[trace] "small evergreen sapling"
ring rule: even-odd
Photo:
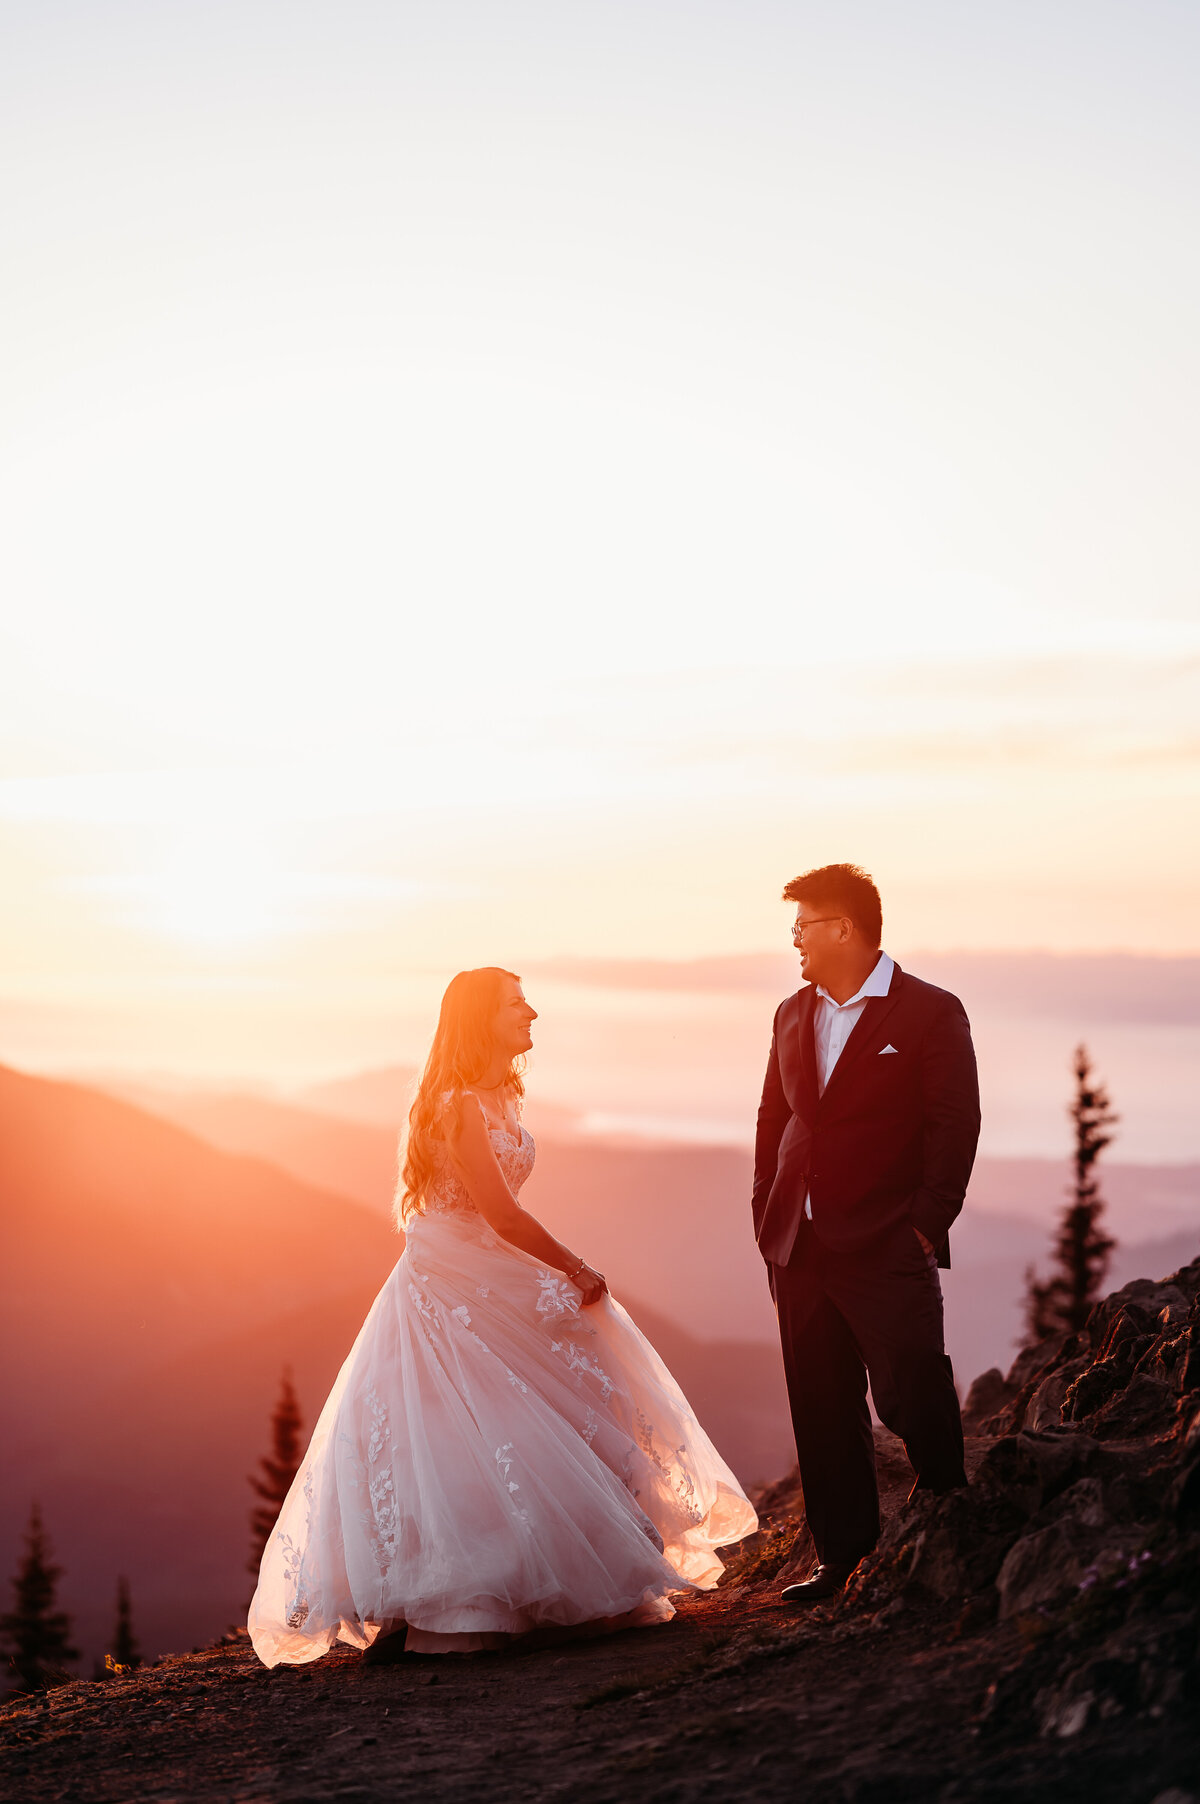
[[[1106,1087],[1095,1080],[1087,1048],[1081,1044],[1074,1053],[1075,1093],[1068,1111],[1074,1127],[1074,1174],[1070,1200],[1063,1213],[1054,1250],[1055,1270],[1049,1279],[1039,1282],[1032,1267],[1026,1271],[1026,1345],[1033,1345],[1059,1332],[1079,1332],[1098,1298],[1115,1242],[1098,1224],[1104,1205],[1093,1170],[1101,1152],[1112,1142],[1113,1136],[1105,1131],[1120,1119],[1111,1109]]]
[[[248,1482],[261,1503],[251,1513],[252,1549],[247,1568],[257,1579],[263,1552],[301,1461],[303,1450],[301,1417],[289,1370],[285,1368],[282,1378],[280,1395],[271,1421],[272,1435],[272,1453],[260,1460],[261,1475],[251,1475]]]
[[[14,1609],[0,1617],[0,1635],[10,1650],[9,1667],[18,1691],[30,1692],[47,1689],[67,1681],[70,1675],[62,1669],[80,1658],[79,1652],[70,1644],[71,1624],[68,1615],[54,1608],[61,1569],[53,1563],[38,1504],[34,1502],[25,1536],[26,1551],[13,1580]]]
[[[135,1670],[141,1663],[141,1654],[133,1632],[129,1581],[120,1575],[117,1582],[117,1610],[113,1651],[105,1657],[105,1666],[110,1673],[121,1674]]]

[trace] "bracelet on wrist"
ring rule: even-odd
[[[579,1262],[575,1269],[567,1274],[569,1280],[574,1281],[587,1264],[586,1259],[581,1257]]]

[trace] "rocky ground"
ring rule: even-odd
[[[897,1443],[878,1437],[887,1522],[880,1545],[836,1604],[798,1617],[777,1603],[784,1576],[804,1568],[811,1548],[794,1479],[763,1494],[764,1530],[737,1552],[718,1592],[685,1602],[671,1625],[542,1651],[369,1666],[342,1650],[307,1668],[263,1670],[243,1637],[107,1682],[73,1682],[0,1709],[0,1794],[7,1800],[99,1800],[554,1799],[585,1794],[590,1800],[801,1799],[816,1804],[973,1804],[1086,1798],[1090,1804],[1200,1804],[1200,1260],[1158,1286],[1139,1281],[1099,1305],[1083,1335],[1050,1343],[976,1384],[968,1401],[970,1488],[946,1498],[906,1501],[907,1467]]]

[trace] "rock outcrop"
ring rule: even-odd
[[[1081,1334],[1059,1337],[1022,1353],[1006,1378],[990,1372],[971,1389],[965,1420],[992,1439],[967,1490],[940,1497],[917,1495],[893,1515],[875,1552],[857,1569],[840,1609],[877,1614],[921,1606],[957,1609],[964,1628],[998,1620],[1018,1629],[1022,1656],[998,1674],[981,1714],[981,1727],[994,1727],[1013,1711],[1031,1711],[1044,1734],[1071,1737],[1097,1718],[1198,1709],[1197,1634],[1200,1617],[1200,1258],[1160,1283],[1139,1279],[1098,1303]]]

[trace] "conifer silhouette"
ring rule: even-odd
[[[1030,1346],[1058,1332],[1077,1332],[1083,1327],[1101,1289],[1115,1241],[1100,1228],[1099,1221],[1104,1205],[1093,1169],[1100,1154],[1114,1137],[1104,1131],[1120,1119],[1111,1109],[1107,1088],[1095,1080],[1086,1046],[1077,1046],[1073,1061],[1075,1092],[1068,1111],[1074,1127],[1074,1174],[1070,1200],[1063,1213],[1054,1250],[1056,1270],[1046,1281],[1039,1281],[1032,1267],[1027,1269],[1025,1305],[1026,1324],[1025,1343]]]
[[[271,1420],[272,1436],[272,1453],[260,1460],[261,1474],[250,1475],[251,1490],[263,1501],[251,1513],[252,1548],[247,1569],[257,1578],[263,1551],[299,1466],[303,1451],[301,1418],[289,1368],[285,1368],[282,1376],[280,1396]]]
[[[133,1631],[129,1581],[123,1576],[119,1576],[117,1583],[117,1611],[113,1651],[109,1661],[110,1670],[135,1670],[141,1663],[141,1655]]]
[[[79,1652],[70,1643],[71,1624],[68,1615],[54,1609],[56,1588],[62,1570],[53,1563],[38,1504],[33,1503],[25,1538],[26,1551],[13,1580],[14,1609],[0,1617],[0,1635],[10,1650],[9,1669],[16,1681],[16,1690],[28,1692],[47,1689],[70,1678],[63,1667],[80,1659]]]

